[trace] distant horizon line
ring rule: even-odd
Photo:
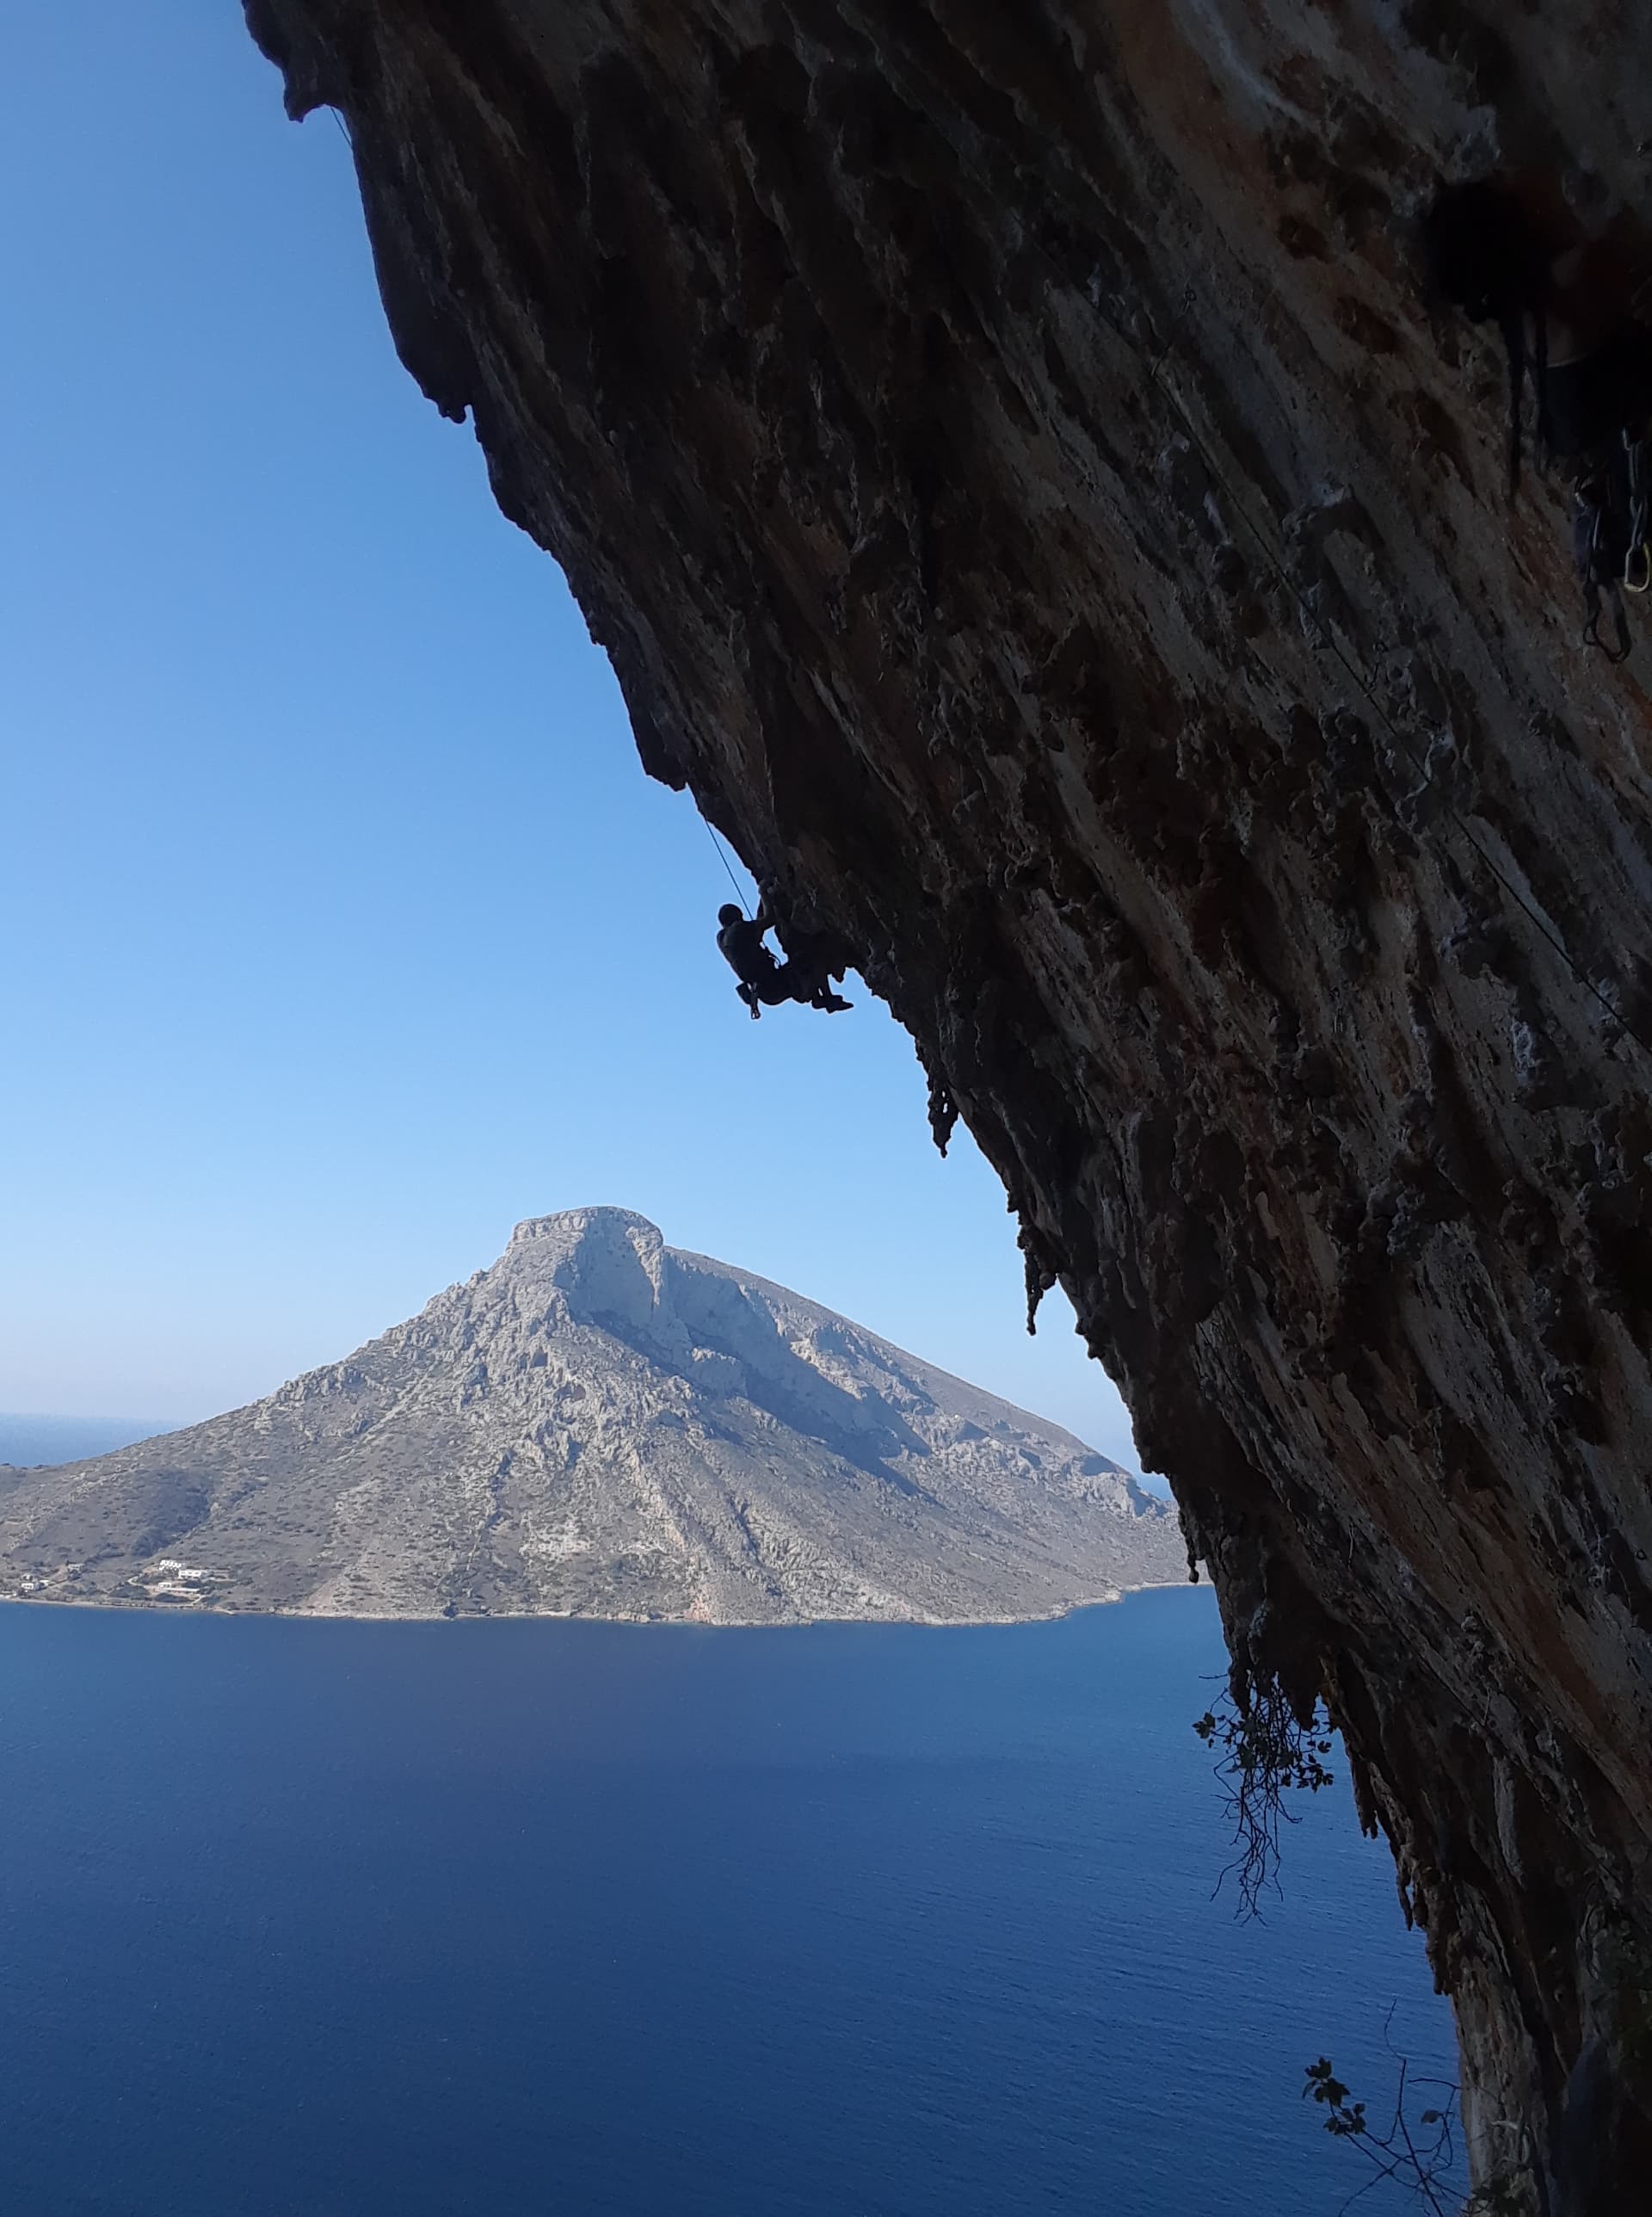
[[[0,1423],[100,1424],[150,1424],[157,1429],[171,1429],[205,1419],[172,1416],[160,1417],[151,1414],[139,1417],[125,1411],[106,1413],[56,1410],[0,1408]]]

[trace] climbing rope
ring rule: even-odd
[[[1193,448],[1261,552],[1264,560],[1300,608],[1316,635],[1324,641],[1417,774],[1427,781],[1428,764],[1384,706],[1362,670],[1345,649],[1291,574],[1270,536],[1236,491],[1201,436],[1187,404],[1162,374],[1174,340],[1166,343],[1150,367],[1150,381],[1166,394],[1183,424]],[[1452,821],[1500,885],[1556,954],[1579,985],[1598,1002],[1613,1024],[1652,1060],[1652,1044],[1580,966],[1555,929],[1508,876],[1477,836],[1464,816],[1447,800],[1442,812]],[[1115,324],[1114,332],[1140,355],[1140,347]],[[1266,671],[1252,648],[1252,658]]]
[[[729,861],[724,844],[712,823],[703,814],[700,818],[731,885],[743,914],[749,917],[743,894]]]

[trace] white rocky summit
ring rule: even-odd
[[[309,1374],[246,1409],[84,1462],[22,1471],[0,1467],[0,1596],[376,1616],[544,1613],[734,1623],[837,1618],[936,1621],[1032,1617],[1187,1575],[1175,1514],[1074,1437],[925,1364],[811,1301],[720,1263],[667,1247],[656,1226],[632,1212],[601,1207],[522,1223],[501,1260],[342,1362]]]

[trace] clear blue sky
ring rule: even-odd
[[[644,778],[616,689],[552,564],[496,514],[469,429],[442,423],[397,363],[383,326],[342,135],[325,114],[294,128],[231,0],[52,0],[8,21],[0,179],[9,217],[0,265],[0,829],[6,869],[0,978],[0,1408],[194,1419],[341,1355],[495,1257],[518,1218],[600,1201],[645,1211],[671,1239],[767,1274],[1131,1460],[1127,1420],[1055,1295],[1036,1343],[1024,1336],[1019,1257],[1000,1189],[962,1135],[945,1164],[933,1153],[910,1042],[856,985],[853,1016],[783,1010],[750,1024],[711,941],[726,880],[691,804]]]

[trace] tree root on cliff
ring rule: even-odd
[[[1279,1825],[1298,1821],[1285,1805],[1285,1795],[1294,1789],[1316,1792],[1335,1780],[1322,1759],[1332,1751],[1331,1726],[1317,1705],[1305,1725],[1277,1680],[1250,1681],[1238,1692],[1230,1690],[1194,1722],[1193,1729],[1217,1753],[1216,1775],[1224,1789],[1225,1812],[1231,1820],[1236,1856],[1218,1876],[1212,1899],[1230,1877],[1236,1881],[1241,1919],[1261,1917],[1261,1896],[1267,1891],[1279,1892]]]

